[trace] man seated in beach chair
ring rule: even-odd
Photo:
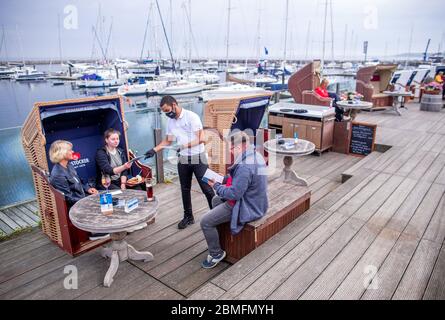
[[[52,186],[64,194],[69,209],[78,201],[83,198],[88,194],[98,194],[97,190],[86,183],[84,183],[77,173],[76,170],[70,162],[73,160],[73,146],[71,142],[63,140],[56,140],[51,145],[49,151],[49,156],[50,160],[54,165],[51,171],[50,178],[49,180]],[[96,240],[109,237],[109,234],[90,234],[90,240]]]
[[[229,168],[229,176],[225,177],[225,185],[209,179],[208,183],[215,191],[216,195],[213,199],[213,209],[204,215],[201,220],[201,227],[208,245],[209,253],[206,260],[202,261],[202,267],[208,269],[214,267],[225,258],[226,252],[221,248],[217,226],[223,223],[230,222],[230,226],[232,234],[238,234],[242,229],[246,223],[256,220],[264,216],[268,208],[267,184],[266,165],[264,159],[255,149],[250,143],[250,138],[246,133],[239,131],[229,136],[230,146],[230,151],[233,156],[234,161],[233,165]]]
[[[328,98],[332,98],[333,104],[335,108],[335,115],[336,121],[340,122],[343,120],[343,116],[344,112],[342,109],[337,106],[337,102],[339,99],[336,93],[326,91],[329,84],[329,81],[325,78],[323,78],[320,84],[320,86],[315,89],[315,93],[321,97]]]

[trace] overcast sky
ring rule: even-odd
[[[141,52],[147,18],[149,22],[144,54],[169,56],[155,1],[151,0],[0,0],[0,23],[5,29],[0,31],[0,58],[31,59],[51,58],[58,59],[60,55],[58,35],[60,29],[60,34],[63,59],[101,57],[106,50],[108,58],[127,57],[138,58]],[[428,38],[432,38],[429,53],[445,49],[445,25],[444,20],[445,0],[332,0],[332,29],[331,33],[331,10],[327,11],[326,40],[326,59],[332,58],[332,33],[335,58],[344,58],[362,57],[363,41],[368,40],[368,57],[372,57],[424,51]],[[226,58],[228,0],[163,0],[158,0],[168,36],[172,46],[174,58],[187,56],[191,38],[193,58]],[[283,58],[284,47],[286,12],[286,0],[231,0],[229,56],[233,58],[259,57],[264,58],[264,46],[269,50],[269,58]],[[321,58],[325,0],[289,0],[286,58]],[[184,9],[190,2],[191,10],[192,38],[190,34],[187,16]],[[411,27],[413,31],[411,49],[410,42]],[[100,41],[95,39],[93,26]],[[102,19],[98,19],[99,7]],[[111,24],[111,36],[108,42]]]

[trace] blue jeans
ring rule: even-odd
[[[223,251],[221,248],[219,240],[219,235],[216,227],[221,224],[227,222],[231,221],[232,212],[232,208],[227,202],[223,202],[220,197],[216,196],[212,200],[212,209],[202,217],[200,222],[201,228],[204,234],[208,247],[210,255],[214,257],[220,255]]]

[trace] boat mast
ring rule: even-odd
[[[173,13],[172,15],[173,11],[172,0],[170,0],[169,3],[170,9],[170,13],[169,17],[170,21],[170,40],[172,43],[172,49],[173,47]]]
[[[150,16],[153,4],[151,2],[149,9],[149,13],[148,11],[146,26],[145,28],[143,42],[140,56],[140,60],[144,59],[143,58],[143,54],[145,46],[146,39],[147,33],[149,26]]]
[[[163,30],[166,40],[172,63],[172,69],[175,73],[176,72],[175,67],[175,65],[171,48],[170,44],[165,27],[161,12],[158,0],[156,0],[157,10],[158,8],[159,15]]]
[[[347,23],[345,26],[344,41],[343,58],[344,62],[346,59],[346,55],[347,41],[348,27]]]
[[[6,41],[6,34],[5,29],[3,24],[2,27],[3,35],[2,40],[2,44],[0,46],[0,52],[4,44],[5,54],[5,62],[9,61],[8,60],[8,55]]]
[[[285,15],[285,29],[284,44],[283,61],[283,70],[286,62],[287,42],[288,22],[289,4],[289,0],[286,0]]]
[[[188,1],[189,12],[188,16],[189,28],[189,68],[190,72],[192,68],[191,63],[192,65],[192,57],[191,59],[192,53],[192,36],[191,11],[191,0]]]
[[[306,47],[305,56],[305,60],[308,60],[308,56],[310,43],[310,36],[311,24],[311,20],[309,20],[308,25],[306,40]]]
[[[323,33],[322,48],[322,52],[321,67],[323,70],[325,58],[326,40],[326,32],[327,16],[328,4],[328,0],[326,0],[325,3],[324,19],[323,28]]]
[[[93,60],[95,53],[95,43],[96,39],[95,34],[95,29],[97,29],[100,23],[101,9],[101,4],[99,4],[98,13],[98,14],[95,26],[92,27],[92,31],[93,41],[92,47],[91,60]]]
[[[257,45],[256,52],[259,62],[261,55],[261,44],[260,46],[261,40],[261,35],[260,31],[261,27],[261,13],[262,9],[261,7],[261,3],[260,1],[258,12],[257,32]]]
[[[25,66],[25,61],[24,57],[23,46],[21,37],[18,26],[17,24],[16,27],[19,43],[20,51],[22,58],[23,65]]]
[[[410,58],[412,43],[413,34],[414,24],[411,25],[411,26],[409,42],[407,58],[405,62],[405,68],[407,67],[409,58]]]
[[[226,67],[228,67],[229,63],[229,44],[230,26],[230,18],[231,4],[231,0],[228,0],[228,14],[227,27],[226,50]]]
[[[105,55],[106,63],[108,63],[108,51],[111,37],[113,24],[113,17],[111,17],[111,21],[109,33],[107,41],[107,43],[105,51]]]
[[[332,4],[332,0],[329,1],[330,5],[330,13],[331,31],[331,49],[332,61],[335,61],[334,54],[334,38],[333,21],[333,17]]]
[[[59,50],[60,60],[60,64],[63,65],[62,53],[61,36],[60,18],[60,14],[58,14],[58,36]]]

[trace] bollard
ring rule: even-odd
[[[157,183],[164,183],[164,177],[163,156],[163,151],[159,151],[161,152],[156,153],[156,175]],[[155,128],[154,131],[155,146],[159,144],[162,140],[162,132],[161,128]]]

